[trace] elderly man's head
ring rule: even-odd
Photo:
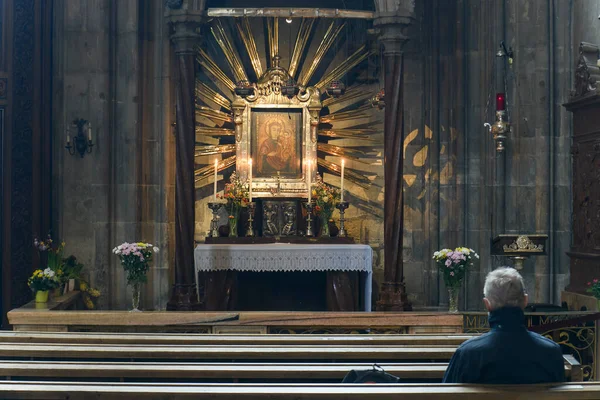
[[[522,276],[514,268],[505,267],[501,267],[489,273],[486,278],[484,288],[484,302],[489,312],[504,307],[519,307],[524,309],[527,304],[528,298],[525,290]]]

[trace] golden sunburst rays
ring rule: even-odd
[[[366,45],[363,45],[336,67],[329,72],[324,75],[314,86],[318,88],[319,90],[323,90],[331,81],[339,79],[363,61],[372,54],[373,54],[373,50],[367,50]]]
[[[382,134],[381,130],[369,128],[363,129],[322,129],[318,131],[318,135],[326,138],[333,139],[354,139],[363,140],[371,142],[380,143],[381,139],[374,136]]]
[[[209,184],[213,182],[211,178],[214,173],[214,164],[211,163],[207,165],[199,168],[195,170],[195,184],[196,188],[200,188]],[[220,172],[229,168],[235,165],[237,156],[233,155],[218,162],[217,170]]]
[[[256,43],[250,27],[249,19],[246,17],[242,18],[236,18],[235,21],[236,27],[243,43],[245,47],[255,73],[258,78],[263,74],[263,68],[261,63],[260,56],[257,50]]]
[[[221,137],[228,136],[234,136],[235,134],[234,129],[221,128],[217,127],[208,127],[198,125],[200,126],[196,126],[195,131],[197,136]],[[198,139],[195,141],[199,141]]]
[[[248,79],[246,72],[234,46],[231,43],[219,19],[215,19],[211,26],[211,31],[215,39],[222,51],[237,82],[238,81],[247,81]]]
[[[223,145],[203,145],[195,147],[195,155],[196,157],[213,155],[231,153],[236,151],[236,146],[233,144],[227,144]]]
[[[231,101],[227,98],[221,94],[214,90],[204,83],[200,81],[196,81],[195,88],[195,94],[196,98],[202,99],[204,103],[211,102],[218,106],[230,111],[231,109]],[[210,106],[212,104],[206,104]]]
[[[279,55],[279,18],[267,18],[267,29],[269,50],[270,54],[269,61],[271,63],[274,57]]]
[[[217,80],[232,91],[232,93],[235,88],[235,84],[223,71],[204,50],[197,46],[197,55],[196,60],[203,68],[207,72],[211,75]]]
[[[315,20],[314,18],[303,18],[300,25],[290,62],[289,73],[294,79],[299,69],[300,64],[300,60],[305,48],[313,28]]]
[[[310,64],[308,69],[302,71],[298,80],[299,84],[303,86],[307,86],[310,80],[317,69],[318,66],[330,48],[335,42],[337,38],[346,24],[345,22],[341,23],[334,20],[328,28],[316,51],[312,61]]]
[[[368,85],[361,84],[353,86],[347,89],[344,95],[337,97],[329,97],[323,100],[322,103],[323,107],[327,107],[330,108],[330,112],[333,112],[334,108],[344,108],[348,106],[348,104],[355,103],[369,99],[373,97],[373,89]]]
[[[320,117],[320,123],[325,123],[325,124],[339,121],[350,120],[363,120],[370,118],[373,113],[376,112],[371,105],[367,104],[362,104],[356,108],[345,111],[341,111],[323,116]]]
[[[222,125],[223,123],[232,122],[233,120],[232,115],[221,111],[212,109],[208,107],[196,105],[196,117],[197,119],[201,118],[205,118],[209,119],[214,122],[218,125]]]

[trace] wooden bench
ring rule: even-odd
[[[303,384],[199,384],[129,383],[52,382],[2,381],[0,385],[0,399],[65,399],[74,400],[137,399],[135,400],[200,399],[207,398],[219,400],[259,400],[270,399],[293,400],[330,400],[334,399],[361,400],[439,400],[484,398],[488,400],[511,400],[515,399],[542,400],[560,399],[579,400],[596,399],[600,397],[600,383],[593,382],[552,385],[485,385],[405,384],[383,385]]]
[[[340,382],[350,370],[366,370],[372,368],[373,363],[199,363],[187,362],[183,363],[171,362],[104,362],[32,361],[10,360],[0,362],[0,376],[9,377],[88,379],[93,380],[110,378],[123,380],[143,378],[147,380],[183,380],[187,379],[204,380],[228,380],[232,381],[247,380],[269,382],[285,380],[292,381],[327,381]],[[384,363],[379,365],[387,372],[397,376],[406,381],[425,380],[441,380],[447,368],[447,363]],[[567,380],[582,381],[581,366],[570,356],[566,356],[565,365],[565,373]]]
[[[0,343],[68,343],[91,344],[129,344],[152,345],[283,345],[333,345],[337,346],[356,345],[434,346],[457,346],[476,335],[334,335],[220,335],[198,334],[157,334],[119,333],[78,333],[74,332],[62,333],[51,333],[8,331],[0,331]]]

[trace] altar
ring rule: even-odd
[[[234,301],[236,286],[228,272],[239,272],[243,271],[256,272],[327,272],[327,295],[329,308],[340,308],[334,311],[371,311],[372,279],[372,250],[370,246],[359,244],[304,244],[270,243],[268,244],[201,244],[196,247],[194,253],[196,284],[200,287],[205,286],[204,301],[207,311],[213,311],[231,309],[236,306]],[[352,290],[352,272],[357,272],[360,276],[358,300]],[[204,278],[203,286],[199,280],[202,274]],[[356,303],[360,304],[357,309]]]

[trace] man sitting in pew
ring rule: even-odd
[[[523,278],[514,268],[502,267],[491,272],[487,275],[484,287],[484,303],[489,313],[490,332],[467,341],[460,346],[452,357],[442,382],[449,383],[510,384],[524,384],[561,382],[565,380],[563,359],[560,347],[552,341],[526,329],[523,310],[527,304],[528,296],[525,292]]]

